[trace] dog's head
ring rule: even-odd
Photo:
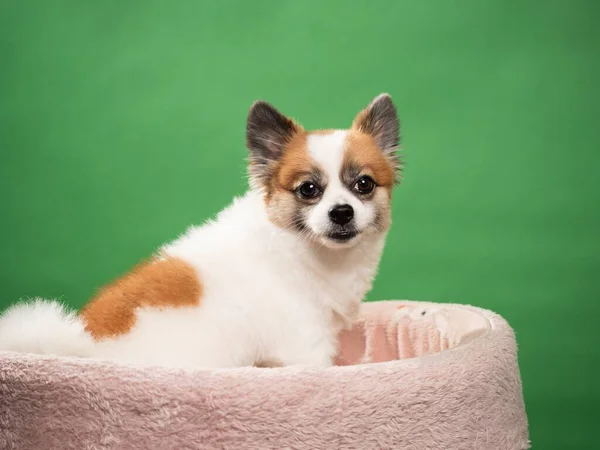
[[[263,192],[270,220],[279,226],[291,230],[329,247],[349,247],[358,242],[363,235],[386,232],[390,224],[390,206],[392,190],[399,177],[400,163],[397,153],[399,142],[399,123],[396,109],[389,94],[381,94],[357,115],[349,129],[308,131],[268,103],[260,101],[253,104],[247,120],[247,143],[250,153],[249,173],[252,187]]]

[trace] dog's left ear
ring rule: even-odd
[[[378,96],[362,111],[355,117],[352,128],[370,135],[374,138],[377,144],[395,166],[399,165],[396,153],[400,143],[400,124],[396,108],[389,94],[383,93]]]

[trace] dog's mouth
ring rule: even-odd
[[[351,229],[353,230],[341,230],[328,233],[327,236],[328,239],[337,243],[347,243],[353,239],[359,234],[357,230]]]

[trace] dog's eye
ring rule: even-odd
[[[304,182],[298,187],[297,191],[300,196],[305,199],[313,199],[320,195],[321,191],[318,185],[312,182]]]
[[[363,176],[357,180],[354,186],[354,190],[360,194],[368,194],[372,192],[375,186],[373,179],[368,176]]]

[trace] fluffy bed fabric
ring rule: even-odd
[[[528,431],[513,331],[501,317],[489,311],[467,306],[393,301],[363,304],[362,316],[351,331],[342,333],[338,366],[323,370],[307,368],[250,368],[209,371],[182,371],[157,368],[139,369],[88,360],[0,352],[0,449],[145,449],[470,449],[519,450],[529,448]]]

